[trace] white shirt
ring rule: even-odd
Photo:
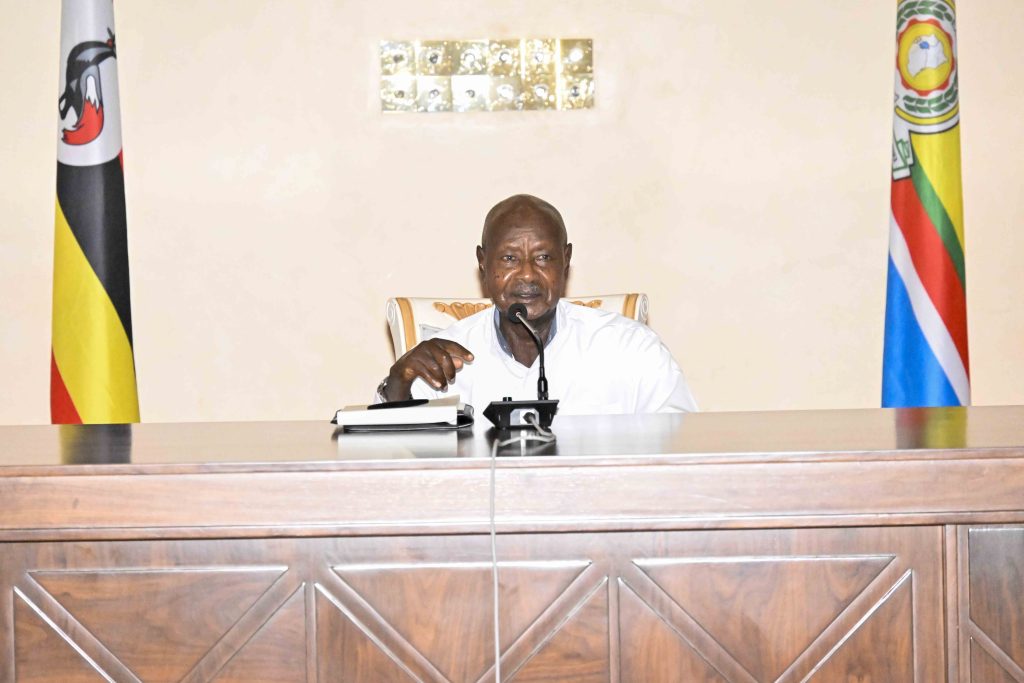
[[[545,346],[545,362],[550,398],[559,400],[558,413],[587,415],[695,411],[697,407],[681,370],[657,335],[647,326],[616,314],[562,301],[557,304],[554,335]],[[535,399],[537,395],[538,360],[527,369],[502,348],[492,308],[487,308],[454,324],[435,336],[458,343],[474,354],[474,361],[464,366],[445,392],[436,390],[421,379],[416,379],[411,388],[412,397],[433,399],[455,393],[480,412],[492,401],[510,397],[516,400]]]

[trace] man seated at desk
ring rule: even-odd
[[[696,411],[696,405],[681,369],[658,337],[648,326],[614,313],[577,305],[563,300],[572,252],[562,217],[554,206],[532,195],[515,195],[497,204],[487,214],[476,254],[485,292],[495,305],[457,322],[434,337],[420,343],[396,361],[378,391],[378,400],[431,399],[454,393],[478,409],[504,397],[535,399],[538,375],[538,349],[524,326],[509,320],[506,314],[511,304],[525,304],[528,319],[545,343],[545,358],[551,398],[559,400],[559,414],[609,414]]]

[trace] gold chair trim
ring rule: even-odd
[[[477,313],[493,305],[489,303],[459,302],[448,303],[436,301],[433,304],[434,308],[438,311],[460,320]]]
[[[492,306],[492,303],[468,302],[459,302],[457,301],[448,303],[439,301],[434,301],[433,306],[437,311],[450,316],[457,320],[461,320]],[[603,302],[600,298],[590,301],[572,300],[570,303],[595,309],[599,309]],[[631,295],[632,299],[632,309],[635,310],[635,295]],[[404,316],[405,310],[403,307],[403,319],[405,320]],[[627,307],[630,300],[627,299]]]
[[[623,316],[630,319],[635,319],[636,309],[638,297],[638,294],[632,293],[627,296],[623,308]]]
[[[401,297],[396,299],[398,304],[403,323],[406,350],[412,349],[417,343],[413,312],[410,303],[407,298]]]

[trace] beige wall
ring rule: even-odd
[[[576,250],[570,293],[641,290],[652,295],[652,323],[680,361],[704,410],[875,407],[879,400],[887,239],[894,3],[824,0],[471,1],[141,0],[116,3],[136,355],[143,420],[324,419],[340,404],[367,400],[392,360],[382,312],[388,295],[477,294],[473,250],[485,209],[507,194],[525,191],[545,196],[563,210]],[[1019,227],[1024,129],[1024,4],[1018,0],[963,0],[959,18],[970,339],[975,404],[1024,403],[1024,308],[1019,301],[1024,244]],[[48,379],[59,2],[0,0],[0,157],[0,423],[48,422]],[[595,42],[597,109],[572,113],[381,116],[376,98],[376,40],[388,38],[534,35],[591,36]]]

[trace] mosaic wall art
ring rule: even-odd
[[[382,112],[443,112],[591,109],[594,101],[593,48],[591,39],[545,38],[512,39],[381,41],[380,46],[381,81],[380,94]]]

